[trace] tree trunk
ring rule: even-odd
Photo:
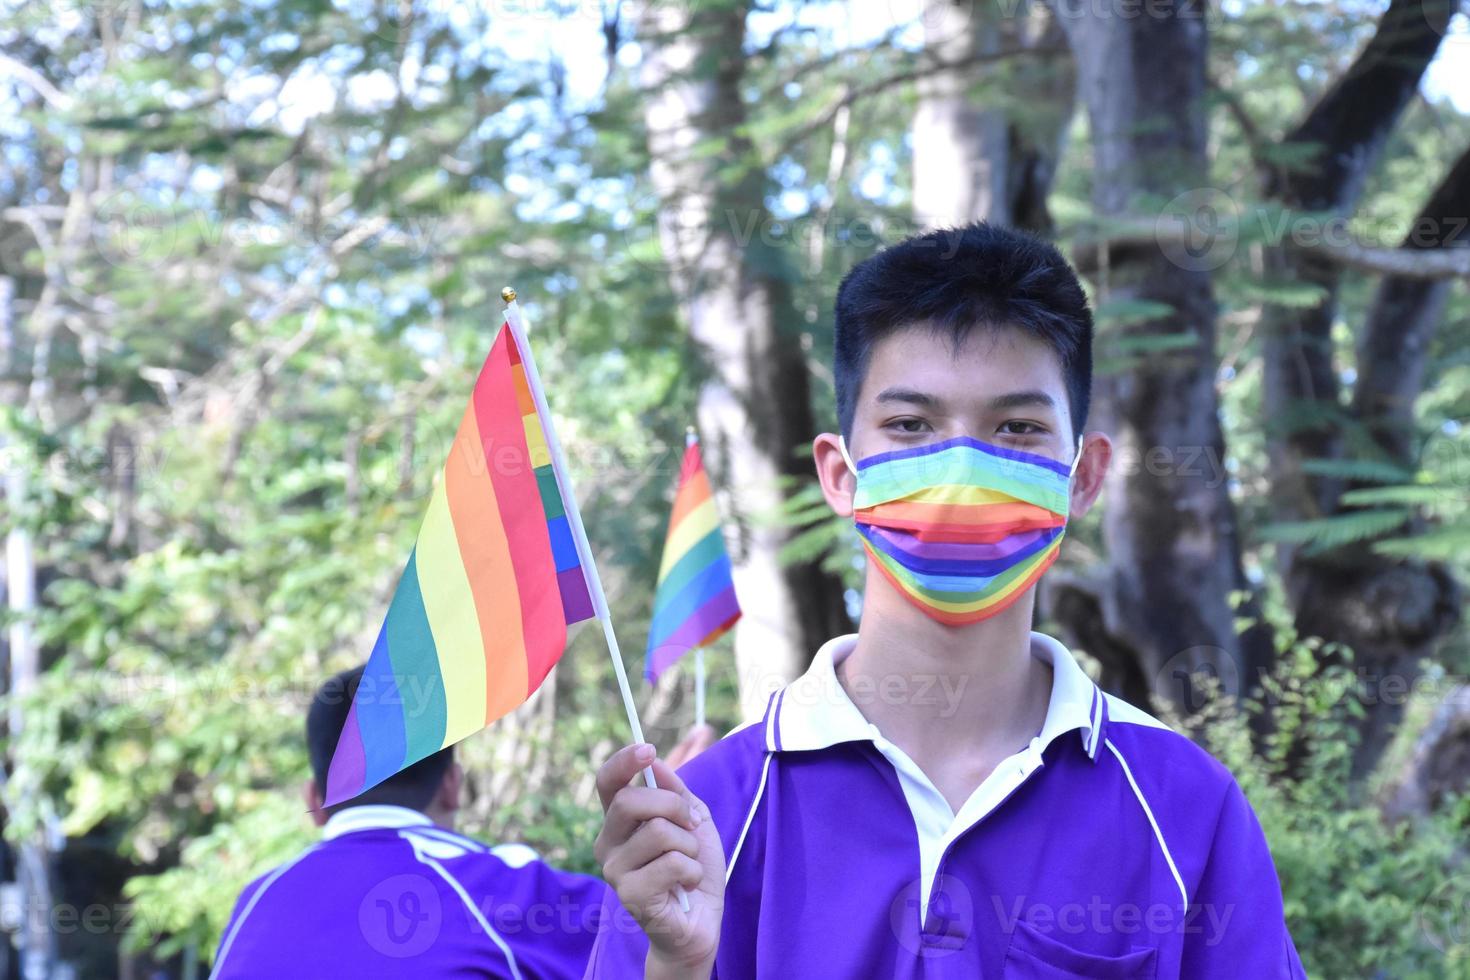
[[[979,220],[1047,233],[1053,228],[1046,202],[1072,111],[1075,83],[1069,59],[1053,52],[1062,42],[1061,28],[1046,8],[1037,8],[1024,16],[1006,16],[1001,10],[957,0],[927,0],[924,11],[925,55],[936,61],[960,66],[922,76],[918,81],[918,102],[912,128],[914,213],[922,229],[958,226]],[[1040,48],[1035,56],[989,63],[974,58],[1027,48]],[[1012,92],[1026,92],[1027,108],[1024,118],[1001,103]]]
[[[1270,659],[1269,638],[1261,628],[1238,633],[1230,596],[1246,591],[1235,514],[1220,467],[1225,455],[1215,387],[1215,309],[1209,269],[1153,244],[1114,249],[1103,256],[1098,301],[1164,303],[1174,311],[1166,317],[1101,331],[1099,351],[1127,335],[1167,335],[1187,343],[1147,357],[1125,372],[1099,375],[1095,383],[1092,427],[1110,432],[1116,440],[1117,456],[1105,489],[1103,525],[1109,559],[1106,574],[1091,577],[1090,596],[1054,594],[1051,604],[1059,614],[1076,609],[1080,620],[1064,624],[1069,640],[1086,650],[1104,648],[1119,662],[1130,649],[1154,695],[1189,709],[1199,671],[1216,677],[1234,694]],[[1057,0],[1056,6],[1075,58],[1091,125],[1094,157],[1094,208],[1101,217],[1127,215],[1145,196],[1164,201],[1209,182],[1206,146],[1206,28],[1204,3],[1185,2],[1135,17],[1102,5]],[[1079,577],[1063,583],[1066,589],[1084,588]]]
[[[1393,0],[1373,38],[1350,67],[1282,141],[1282,148],[1309,155],[1309,162],[1266,172],[1266,192],[1289,208],[1312,212],[1345,222],[1355,208],[1367,176],[1436,51],[1448,23],[1446,0]],[[1277,420],[1277,429],[1268,433],[1273,503],[1279,520],[1302,520],[1332,514],[1344,485],[1339,477],[1310,475],[1301,469],[1303,460],[1341,457],[1340,390],[1330,334],[1335,315],[1340,271],[1332,262],[1282,242],[1271,250],[1266,261],[1273,274],[1315,284],[1323,290],[1322,302],[1307,309],[1269,308],[1263,322],[1265,341],[1265,405],[1268,418]],[[1281,549],[1290,592],[1302,585],[1292,580],[1293,549]]]
[[[1428,723],[1418,737],[1402,771],[1386,789],[1382,801],[1385,814],[1392,820],[1415,819],[1441,810],[1448,805],[1453,805],[1470,787],[1470,714],[1470,687],[1460,685],[1452,688],[1434,711]]]
[[[1273,246],[1266,260],[1277,276],[1316,284],[1324,291],[1320,303],[1307,309],[1268,308],[1263,320],[1265,348],[1264,398],[1268,417],[1278,422],[1267,434],[1273,509],[1280,520],[1314,520],[1341,512],[1340,495],[1352,487],[1343,476],[1310,473],[1301,465],[1308,460],[1338,460],[1374,451],[1408,468],[1414,467],[1412,407],[1423,381],[1425,352],[1449,284],[1387,278],[1381,285],[1361,335],[1360,378],[1351,410],[1343,409],[1331,334],[1342,270],[1326,259],[1292,247],[1289,241]],[[1443,566],[1377,555],[1363,543],[1313,556],[1283,545],[1278,552],[1298,633],[1347,645],[1354,653],[1364,710],[1355,762],[1356,775],[1366,775],[1380,758],[1403,711],[1403,698],[1388,696],[1394,684],[1412,685],[1420,664],[1458,619],[1459,588]],[[1359,57],[1283,141],[1284,147],[1309,152],[1308,164],[1266,173],[1266,190],[1288,208],[1314,212],[1345,222],[1357,206],[1365,182],[1439,46],[1452,9],[1446,0],[1394,0]],[[1421,218],[1440,223],[1467,213],[1469,168],[1463,158],[1426,206]],[[1348,447],[1344,434],[1362,425],[1377,446]],[[1415,243],[1413,232],[1404,247],[1438,247],[1444,240]]]
[[[4,581],[9,624],[7,632],[8,674],[7,736],[10,743],[9,780],[0,774],[7,810],[23,804],[34,812],[38,788],[32,775],[23,772],[17,744],[25,728],[26,699],[33,695],[40,673],[40,648],[34,630],[37,601],[37,567],[30,529],[20,520],[12,520],[6,532]],[[52,860],[44,830],[33,830],[15,841],[16,880],[18,884],[22,916],[15,933],[22,980],[43,980],[51,975],[56,962],[56,936],[50,925]],[[31,316],[33,349],[29,388],[22,401],[20,384],[6,385],[13,405],[19,401],[25,415],[36,416],[50,383],[49,347],[56,322],[53,315],[58,284],[51,278],[44,288]],[[0,365],[0,378],[16,377],[19,346],[13,319],[14,282],[7,276],[0,276],[0,349],[5,353],[5,363]],[[24,465],[8,459],[4,470],[4,498],[8,514],[18,515],[26,512],[30,495],[28,471]],[[0,454],[5,450],[5,437],[0,436]],[[72,193],[85,194],[84,188]]]
[[[783,563],[779,554],[794,532],[777,518],[783,504],[799,481],[811,479],[811,468],[802,451],[816,432],[799,313],[795,307],[787,255],[770,240],[770,218],[764,206],[767,177],[742,129],[746,116],[741,93],[746,4],[724,3],[691,5],[651,4],[645,8],[640,32],[645,52],[642,71],[652,179],[660,201],[658,234],[694,345],[706,361],[707,373],[700,388],[698,412],[706,458],[719,484],[734,491],[720,495],[734,566],[734,583],[745,613],[734,634],[744,716],[757,717],[770,691],[801,673],[822,641],[850,628],[841,583],[814,562]],[[725,139],[729,152],[717,159],[704,152],[707,141]]]
[[[1423,387],[1431,342],[1453,284],[1450,280],[1413,280],[1390,277],[1384,279],[1378,288],[1362,332],[1357,360],[1358,378],[1354,391],[1353,416],[1366,424],[1375,441],[1392,460],[1410,466],[1415,458],[1414,404]],[[1406,249],[1470,248],[1470,228],[1465,227],[1470,211],[1470,148],[1466,149],[1430,198],[1401,246]]]

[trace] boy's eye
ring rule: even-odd
[[[903,434],[920,434],[930,430],[929,424],[924,419],[913,417],[905,417],[892,420],[887,423],[885,427]]]
[[[1011,420],[1000,426],[1000,432],[1007,435],[1022,436],[1039,435],[1046,431],[1044,427],[1036,423],[1022,420]]]

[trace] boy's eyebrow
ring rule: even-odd
[[[991,399],[989,404],[992,410],[1004,410],[1025,407],[1037,407],[1056,408],[1056,401],[1047,393],[1040,390],[1024,390],[1003,394]]]
[[[1051,395],[1039,388],[1005,393],[989,399],[988,406],[991,411],[998,411],[1029,407],[1056,408],[1057,402]],[[934,410],[940,409],[944,403],[938,396],[918,390],[894,386],[885,389],[876,395],[876,401],[880,403],[900,402]]]
[[[921,391],[899,387],[890,387],[885,389],[876,396],[876,400],[880,403],[891,402],[901,402],[932,409],[938,408],[942,403],[938,397]]]

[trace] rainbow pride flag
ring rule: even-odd
[[[741,614],[733,586],[730,561],[719,524],[719,516],[698,443],[691,435],[683,459],[656,589],[644,674],[651,683],[689,650],[708,645],[732,627]]]
[[[329,769],[326,806],[349,800],[417,761],[472,734],[519,706],[535,691],[565,650],[569,626],[596,615],[564,501],[570,486],[555,469],[546,434],[551,420],[543,418],[514,333],[508,324],[501,329],[480,372],[414,546],[372,650]]]

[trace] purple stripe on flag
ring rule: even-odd
[[[582,567],[578,565],[557,573],[558,585],[562,600],[565,622],[569,625],[594,617],[595,613]]]
[[[366,774],[364,749],[358,717],[355,697],[329,767],[325,799],[330,801],[339,802],[355,797],[362,789]]]
[[[646,662],[645,676],[654,683],[664,671],[713,632],[741,613],[732,585],[723,590],[701,606],[672,632],[666,640],[650,651]]]

